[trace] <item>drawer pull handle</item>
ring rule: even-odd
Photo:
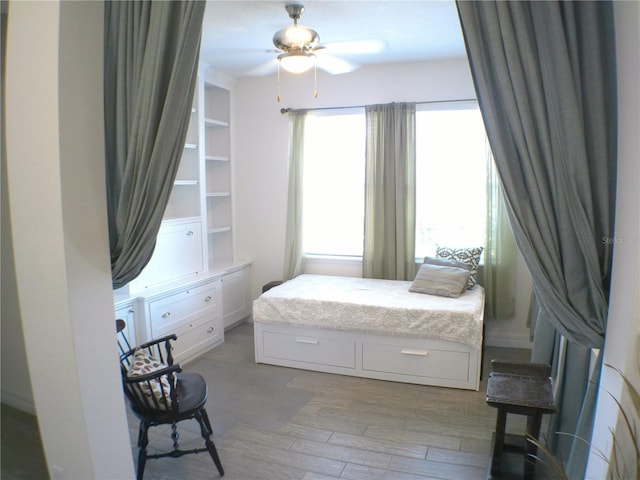
[[[191,236],[195,233],[194,232],[190,230],[190,232],[189,230],[186,234],[186,236]]]
[[[405,349],[401,349],[401,353],[405,355],[424,356],[428,356],[428,351],[424,350]]]
[[[165,312],[162,316],[162,318],[167,318],[171,316],[171,312]]]
[[[214,331],[214,327],[210,327],[207,329],[207,333],[212,333]]]
[[[316,339],[297,338],[296,338],[295,342],[296,341],[298,343],[311,344],[315,344],[315,345],[319,344],[319,341]]]
[[[211,296],[207,296],[204,300],[206,302],[207,302],[211,301],[212,297]]]

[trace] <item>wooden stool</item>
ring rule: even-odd
[[[538,440],[541,425],[542,415],[556,412],[553,395],[553,391],[549,365],[530,363],[512,363],[492,360],[492,370],[488,378],[486,400],[490,406],[497,408],[497,415],[496,428],[491,457],[491,472],[492,478],[498,478],[502,470],[502,457],[505,450],[517,451],[524,454],[524,479],[529,480],[533,479],[537,449],[536,445],[527,440],[527,436],[509,436],[509,442],[505,442],[505,432],[507,413],[527,416],[526,434]]]

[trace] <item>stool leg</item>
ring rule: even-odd
[[[506,421],[506,412],[503,408],[498,408],[497,415],[495,436],[493,454],[491,464],[491,472],[496,473],[500,472],[501,459],[504,448]]]
[[[524,480],[532,480],[534,476],[537,452],[537,446],[532,442],[526,439],[525,444]],[[540,431],[542,416],[541,412],[537,412],[527,416],[527,434],[534,439],[538,441]]]

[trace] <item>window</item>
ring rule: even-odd
[[[476,102],[445,102],[419,105],[416,118],[416,259],[435,254],[435,244],[454,246],[478,246],[484,244],[486,216],[486,147],[484,127]],[[366,122],[363,108],[354,109],[314,111],[307,117],[305,131],[303,193],[303,250],[305,254],[362,257],[363,246]]]
[[[366,123],[363,109],[349,109],[345,110],[315,111],[307,117],[305,129],[303,184],[303,252],[307,254],[349,256],[362,256],[363,247],[365,159],[365,135]]]
[[[437,244],[463,247],[484,245],[486,224],[486,195],[487,149],[484,125],[476,102],[445,102],[419,105],[416,114],[416,259],[429,255],[434,255]]]

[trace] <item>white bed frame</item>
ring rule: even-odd
[[[316,371],[385,380],[436,386],[478,390],[481,371],[481,349],[455,342],[422,338],[416,338],[366,333],[346,330],[326,329],[254,321],[256,362]]]

